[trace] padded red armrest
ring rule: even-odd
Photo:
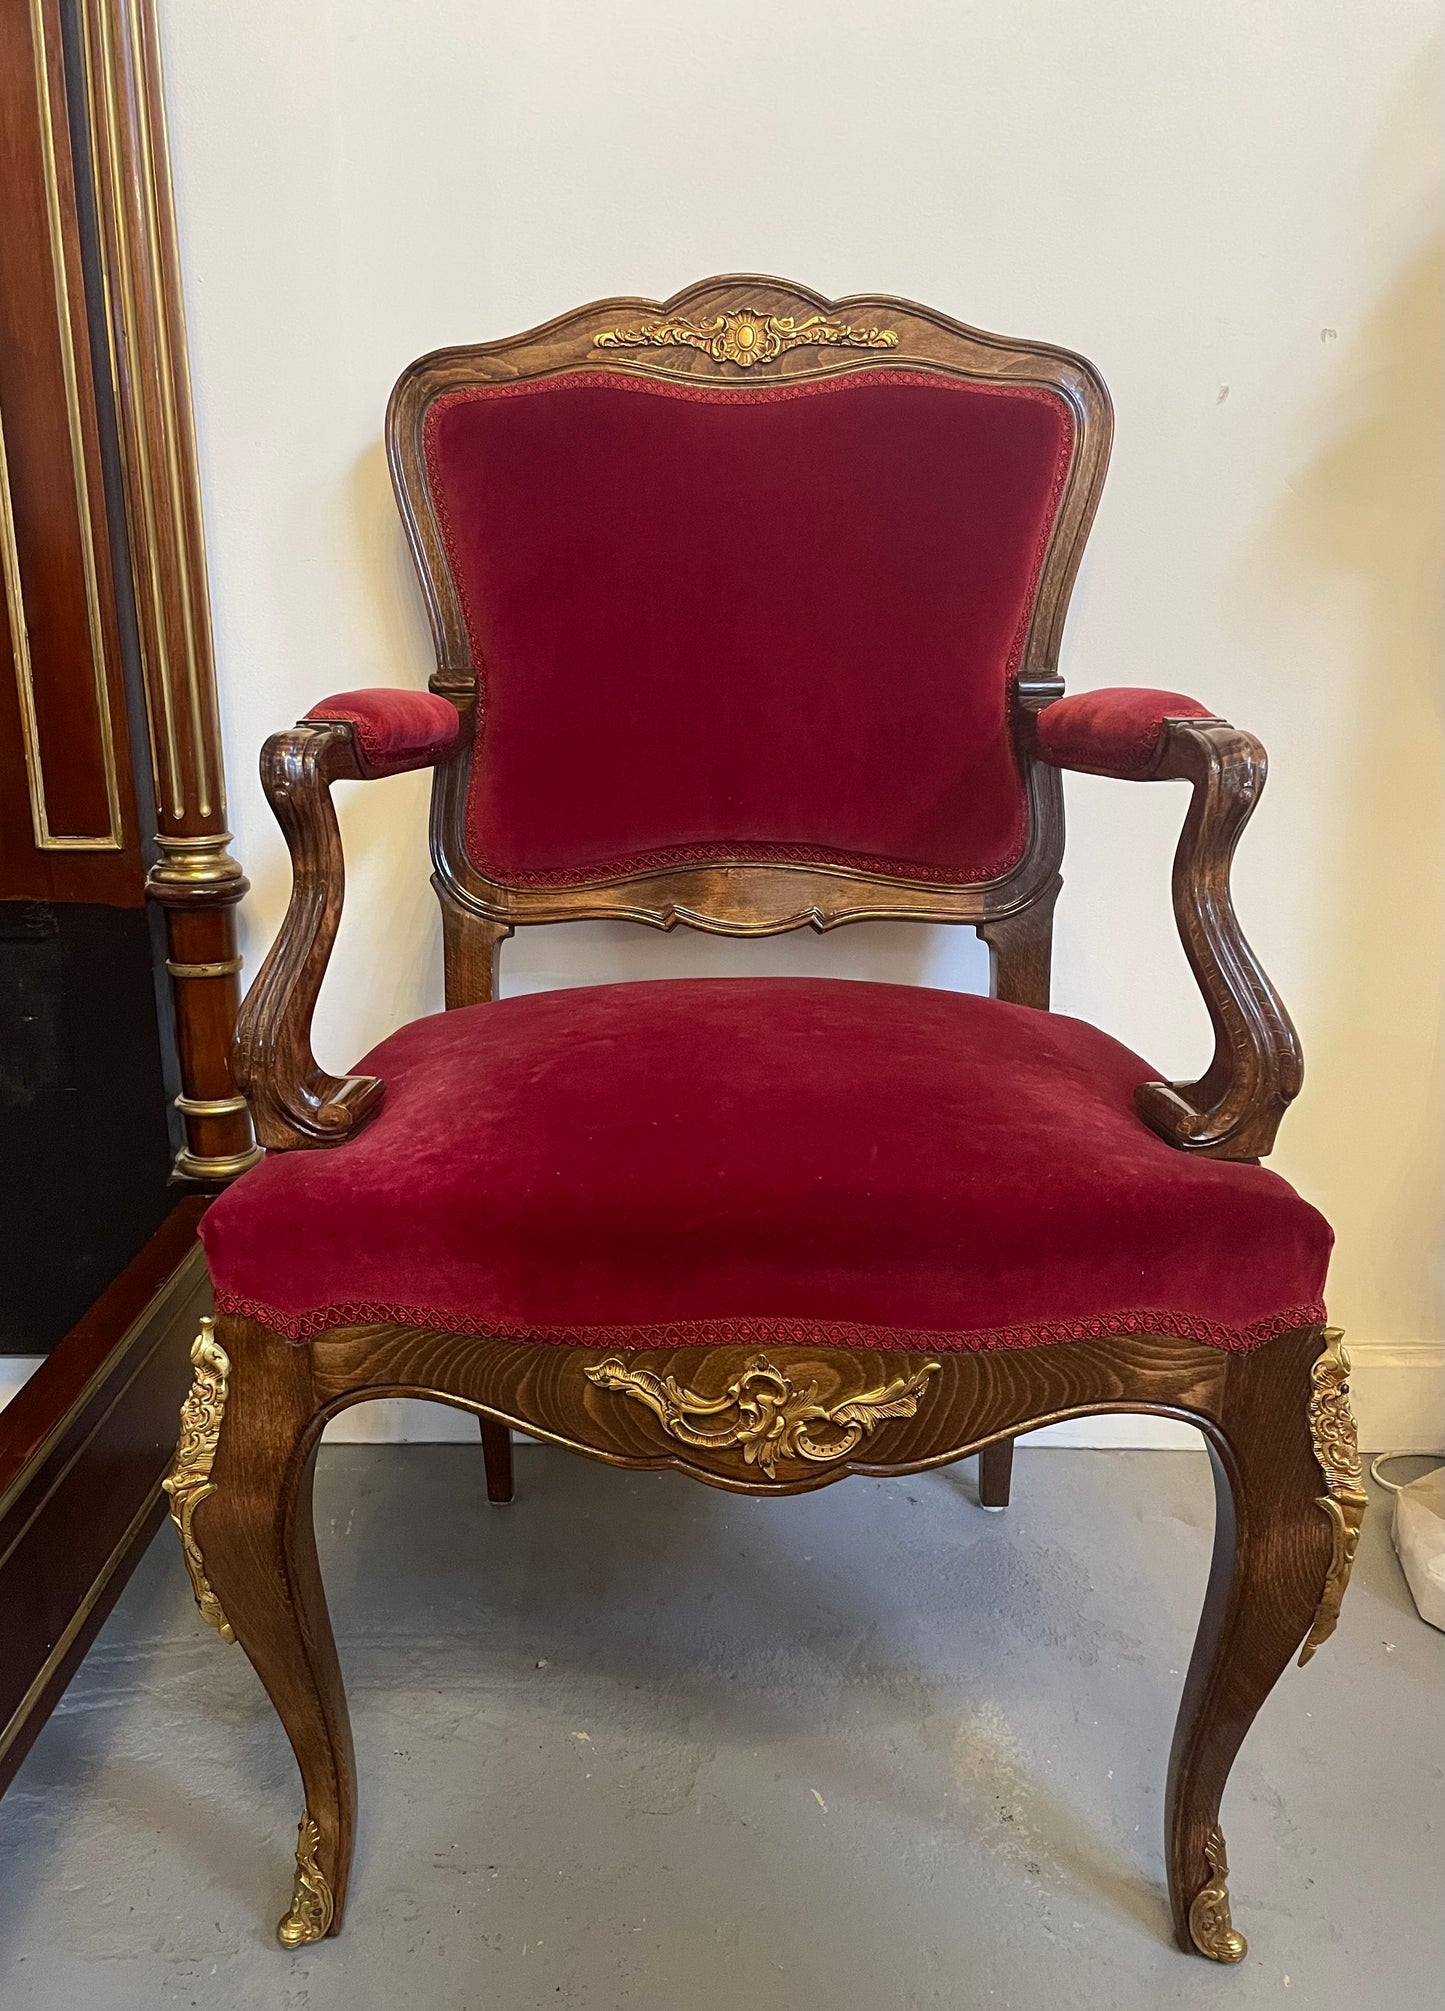
[[[364,777],[370,779],[430,766],[453,750],[460,730],[460,713],[447,699],[426,691],[379,688],[342,692],[324,699],[305,714],[307,720],[351,724]]]
[[[1035,721],[1037,756],[1052,766],[1124,779],[1147,779],[1154,769],[1164,735],[1164,724],[1171,719],[1209,719],[1217,716],[1187,695],[1155,689],[1110,688],[1063,698],[1041,709]]]

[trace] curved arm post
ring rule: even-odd
[[[292,859],[293,883],[290,903],[280,931],[240,1009],[234,1049],[235,1077],[250,1101],[257,1138],[270,1151],[336,1144],[354,1133],[379,1109],[384,1087],[379,1077],[335,1077],[320,1069],[312,1051],[310,1027],[340,918],[344,893],[344,860],[330,785],[338,779],[362,779],[364,771],[350,723],[302,724],[270,737],[260,757],[262,786],[286,838]]]

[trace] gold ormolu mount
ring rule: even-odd
[[[1242,1961],[1247,1953],[1247,1940],[1232,1927],[1227,1881],[1228,1866],[1223,1835],[1216,1825],[1207,1835],[1204,1842],[1204,1854],[1211,1876],[1190,1905],[1188,1920],[1190,1936],[1199,1952],[1217,1963],[1232,1964]]]
[[[296,1854],[296,1868],[290,1908],[278,1924],[277,1935],[283,1947],[296,1948],[322,1939],[330,1928],[334,1914],[334,1900],[329,1884],[319,1866],[320,1831],[313,1817],[305,1810],[299,1826]]]
[[[1300,1667],[1335,1630],[1357,1549],[1367,1498],[1362,1487],[1362,1469],[1355,1421],[1349,1403],[1349,1362],[1340,1330],[1326,1329],[1326,1348],[1312,1366],[1309,1423],[1316,1459],[1324,1475],[1328,1491],[1317,1503],[1331,1519],[1334,1541],[1333,1553],[1319,1607],[1299,1655]]]
[[[229,1643],[237,1637],[206,1577],[202,1556],[192,1527],[197,1506],[213,1492],[210,1478],[227,1398],[231,1363],[224,1349],[214,1338],[214,1319],[206,1316],[189,1354],[195,1375],[180,1414],[179,1438],[173,1466],[161,1486],[170,1499],[170,1513],[179,1535],[196,1602],[203,1618]]]
[[[875,327],[864,328],[819,315],[802,318],[773,315],[754,309],[720,313],[709,321],[699,322],[676,316],[634,326],[601,331],[594,336],[594,345],[602,349],[654,346],[683,346],[698,349],[719,363],[729,362],[745,368],[775,360],[785,352],[799,347],[820,346],[890,349],[897,347],[897,333]]]
[[[886,1419],[914,1417],[928,1380],[941,1366],[932,1360],[890,1382],[830,1404],[819,1403],[816,1382],[798,1390],[789,1376],[760,1354],[749,1359],[741,1376],[713,1399],[646,1370],[629,1368],[622,1357],[613,1355],[585,1368],[586,1377],[599,1387],[620,1392],[647,1406],[660,1420],[665,1431],[685,1445],[710,1452],[740,1447],[745,1465],[757,1465],[770,1480],[776,1477],[776,1462],[787,1457],[822,1464],[836,1462],[854,1451],[865,1435]],[[693,1419],[726,1419],[715,1428],[701,1428]]]

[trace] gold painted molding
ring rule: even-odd
[[[1326,1329],[1326,1348],[1312,1366],[1309,1424],[1315,1457],[1324,1475],[1328,1492],[1317,1503],[1330,1519],[1333,1533],[1333,1552],[1320,1603],[1300,1653],[1299,1666],[1304,1666],[1335,1630],[1359,1542],[1360,1531],[1368,1502],[1362,1486],[1362,1469],[1356,1425],[1349,1402],[1349,1360],[1340,1330]]]
[[[171,1503],[170,1514],[177,1530],[196,1602],[203,1618],[219,1632],[223,1640],[234,1643],[236,1636],[207,1578],[193,1527],[194,1510],[213,1492],[210,1476],[226,1405],[231,1367],[229,1357],[214,1336],[214,1320],[206,1315],[189,1354],[195,1375],[181,1411],[178,1445],[172,1469],[161,1484]]]
[[[820,315],[806,317],[776,316],[752,308],[720,313],[711,321],[697,322],[675,316],[629,328],[621,327],[596,333],[593,344],[600,349],[651,346],[685,346],[699,349],[717,362],[730,362],[745,368],[773,361],[791,349],[809,346],[836,346],[889,349],[897,347],[897,334],[890,330],[859,327]]]
[[[45,190],[46,221],[69,441],[76,530],[84,589],[100,755],[105,786],[107,829],[103,835],[67,835],[54,832],[50,825],[31,655],[2,423],[0,427],[0,558],[9,617],[34,844],[39,851],[121,851],[125,842],[96,549],[95,525],[86,461],[86,444],[62,213],[62,195],[52,99],[51,50],[47,37],[44,0],[29,0],[29,21]]]
[[[334,1900],[329,1884],[319,1865],[320,1831],[313,1817],[305,1810],[299,1826],[291,1907],[278,1924],[277,1935],[283,1947],[296,1948],[322,1939],[329,1929],[334,1915]]]
[[[1234,1964],[1241,1962],[1247,1953],[1247,1940],[1232,1925],[1227,1881],[1228,1867],[1224,1838],[1216,1825],[1204,1840],[1204,1854],[1211,1876],[1191,1903],[1188,1918],[1190,1936],[1199,1952],[1215,1962]]]
[[[111,377],[114,387],[150,761],[155,790],[157,859],[147,875],[146,893],[166,910],[168,961],[176,1013],[186,1143],[175,1162],[178,1175],[211,1183],[227,1181],[259,1159],[247,1108],[227,1101],[233,1092],[228,1037],[239,1003],[234,906],[248,889],[242,870],[230,853],[201,503],[155,0],[78,0]]]
[[[740,1447],[745,1464],[758,1466],[769,1479],[776,1478],[776,1461],[790,1458],[828,1465],[851,1454],[865,1436],[886,1419],[913,1417],[928,1380],[941,1365],[930,1359],[914,1372],[830,1405],[819,1403],[816,1381],[799,1390],[788,1375],[760,1354],[749,1359],[741,1376],[718,1397],[708,1398],[679,1384],[674,1377],[631,1368],[616,1354],[585,1368],[586,1377],[600,1388],[622,1393],[650,1408],[670,1435],[689,1447],[715,1452]],[[715,1429],[700,1428],[692,1419],[724,1418],[728,1420]],[[814,1437],[816,1426],[838,1436]]]

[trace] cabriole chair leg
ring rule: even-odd
[[[167,1486],[201,1612],[226,1638],[239,1641],[271,1698],[295,1753],[304,1787],[292,1899],[276,1930],[283,1946],[298,1947],[340,1930],[353,1845],[356,1778],[349,1717],[317,1557],[312,1515],[312,1480],[321,1424],[313,1398],[309,1350],[259,1335],[244,1322],[221,1321],[213,1334],[208,1321],[192,1356],[197,1375],[183,1415],[177,1462]]]
[[[1166,1809],[1166,1856],[1175,1930],[1181,1946],[1227,1964],[1243,1960],[1247,1943],[1232,1925],[1220,1804],[1231,1766],[1259,1708],[1303,1641],[1305,1661],[1333,1626],[1364,1508],[1344,1377],[1348,1366],[1331,1352],[1322,1355],[1319,1334],[1289,1335],[1253,1355],[1231,1358],[1218,1430],[1210,1446],[1216,1493],[1215,1544],[1201,1621],[1181,1700],[1170,1764]]]

